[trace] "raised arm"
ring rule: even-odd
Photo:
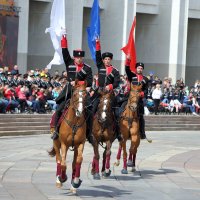
[[[70,55],[68,49],[68,45],[66,35],[63,35],[62,37],[61,44],[63,59],[66,66],[66,70],[68,73],[68,67],[72,62],[73,60]]]
[[[101,53],[100,39],[99,41],[97,38],[96,43],[96,63],[98,68],[100,68],[103,64]]]
[[[131,60],[127,58],[126,59],[125,65],[125,69],[129,82],[133,81],[132,80],[132,77],[136,77],[136,74],[131,71],[130,68],[130,64]]]

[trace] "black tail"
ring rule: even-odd
[[[54,157],[56,154],[56,152],[53,146],[52,149],[49,151],[48,152],[49,156]]]

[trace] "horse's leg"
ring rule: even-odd
[[[91,173],[92,173],[94,179],[96,180],[100,180],[99,167],[99,161],[100,157],[99,152],[99,146],[96,140],[95,140],[93,148],[94,152],[93,162],[92,165],[92,169]]]
[[[127,164],[128,167],[133,167],[133,155],[131,151],[131,149],[129,149],[129,156]]]
[[[103,174],[104,177],[109,177],[111,173],[110,167],[110,163],[111,149],[111,143],[109,140],[106,145],[106,148],[104,152],[105,152],[105,157],[104,155],[105,159],[104,157],[105,161],[105,165],[104,163],[105,167],[105,172]]]
[[[77,152],[78,150],[78,154],[76,159],[75,172],[75,176],[71,183],[72,183],[72,188],[70,189],[74,191],[73,192],[75,191],[73,190],[79,188],[82,182],[79,177],[80,177],[80,171],[83,158],[82,153],[83,155],[84,143],[81,143],[78,147]]]
[[[61,174],[60,178],[59,178],[62,183],[66,181],[67,180],[66,169],[67,169],[66,162],[66,158],[68,149],[64,143],[62,141],[61,146],[61,155],[62,159],[61,164]]]
[[[135,161],[136,157],[137,149],[140,143],[140,137],[138,133],[137,135],[137,130],[139,129],[136,129],[132,134],[131,139],[131,143],[130,152],[132,155],[131,162],[132,160],[132,170],[131,170],[132,172],[136,171],[135,166]]]
[[[56,163],[57,167],[56,174],[56,187],[60,188],[62,186],[62,182],[60,181],[60,177],[62,172],[61,167],[61,161],[60,148],[61,144],[60,146],[60,142],[59,140],[55,140],[53,143],[53,145],[56,155]]]
[[[72,164],[72,176],[71,181],[75,178],[76,166],[76,161],[78,153],[78,150],[75,146],[74,152],[74,156]]]
[[[133,163],[132,170],[130,171],[135,172],[136,170],[135,162],[136,160],[136,154],[137,153],[133,154],[132,161]]]
[[[126,141],[125,139],[122,143],[123,153],[123,169],[121,171],[122,174],[128,174],[127,167],[127,156],[126,145]]]
[[[102,166],[101,172],[104,173],[106,164],[106,150],[107,146],[106,146],[103,153]]]
[[[116,159],[116,162],[114,164],[115,166],[119,166],[121,157],[122,148],[122,144],[120,142],[119,144],[118,151]]]

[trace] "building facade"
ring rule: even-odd
[[[192,0],[99,0],[101,9],[100,13],[101,17],[101,41],[102,51],[112,51],[114,55],[113,65],[114,63],[123,75],[124,71],[124,63],[125,57],[120,49],[126,44],[133,19],[135,14],[137,19],[135,39],[136,43],[137,60],[145,63],[145,72],[148,76],[149,71],[152,71],[161,78],[167,77],[171,77],[173,81],[182,77],[188,85],[192,85],[196,79],[200,79],[200,56],[197,55],[200,53],[200,1]],[[49,35],[45,33],[45,29],[50,25],[50,16],[52,0],[15,0],[16,5],[21,7],[19,19],[18,53],[17,62],[22,73],[31,68],[44,68],[52,59],[54,51]],[[86,61],[95,68],[94,62],[92,61],[87,43],[87,38],[86,29],[90,22],[90,13],[93,0],[66,0],[65,10],[66,8],[66,24],[70,53],[74,49],[81,48],[86,51]],[[53,66],[52,70],[59,69],[61,72],[65,66]]]

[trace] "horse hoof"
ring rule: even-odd
[[[62,186],[62,181],[61,183],[60,179],[58,175],[56,178],[56,186],[57,188],[61,188]]]
[[[95,173],[93,176],[93,179],[96,180],[100,180],[100,174],[99,173]]]
[[[102,176],[106,178],[110,176],[111,175],[111,171],[110,168],[108,172],[104,171],[102,174]]]
[[[62,183],[58,182],[56,182],[56,186],[57,188],[61,188],[62,187]]]
[[[62,183],[66,182],[68,178],[67,179],[67,175],[66,174],[64,178],[63,178],[60,176],[58,176],[59,181]]]
[[[70,192],[73,192],[71,193],[76,194],[77,193],[77,189],[72,186],[71,185]]]
[[[114,164],[115,166],[119,166],[120,164],[120,160],[117,160]]]
[[[129,167],[133,167],[134,166],[132,161],[130,160],[128,160],[127,165]]]
[[[95,173],[95,169],[91,169],[91,175],[94,175]]]
[[[132,172],[136,172],[136,169],[134,165],[130,171]]]
[[[74,183],[74,180],[72,180],[72,183],[71,183],[74,189],[75,187],[75,189],[79,188],[82,182],[82,180],[80,178],[78,183]]]
[[[128,174],[128,173],[127,169],[122,169],[121,172],[123,174]]]

